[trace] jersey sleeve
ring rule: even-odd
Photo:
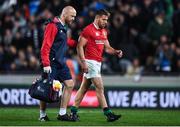
[[[49,23],[46,27],[45,29],[43,41],[41,49],[41,61],[44,67],[46,66],[50,66],[50,62],[49,57],[50,51],[56,35],[58,30],[57,29],[56,25],[53,23]]]
[[[80,35],[81,36],[87,39],[88,39],[88,38],[90,34],[89,30],[87,29],[89,28],[85,28],[85,30],[84,28]]]

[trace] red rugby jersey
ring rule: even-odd
[[[103,61],[102,60],[102,56],[104,48],[104,42],[107,41],[107,33],[106,29],[97,29],[93,23],[85,27],[80,36],[81,36],[87,39],[87,43],[85,47],[85,57],[86,59],[95,60],[99,62]]]

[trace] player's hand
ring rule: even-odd
[[[45,66],[47,67],[43,67],[44,74],[45,73],[51,73],[52,71],[51,67],[49,66]]]
[[[122,50],[115,50],[115,54],[120,58],[124,55],[123,54]]]
[[[83,62],[82,62],[81,66],[83,73],[88,73],[88,67],[85,61]]]

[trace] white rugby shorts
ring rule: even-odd
[[[88,73],[84,73],[84,77],[88,78],[86,79],[97,77],[101,77],[101,62],[98,62],[94,60],[90,60],[86,59],[85,61],[88,67]]]

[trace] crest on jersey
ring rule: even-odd
[[[107,37],[107,33],[108,32],[104,31],[102,33],[104,37]]]
[[[96,32],[95,35],[98,36],[100,35],[99,32]]]

